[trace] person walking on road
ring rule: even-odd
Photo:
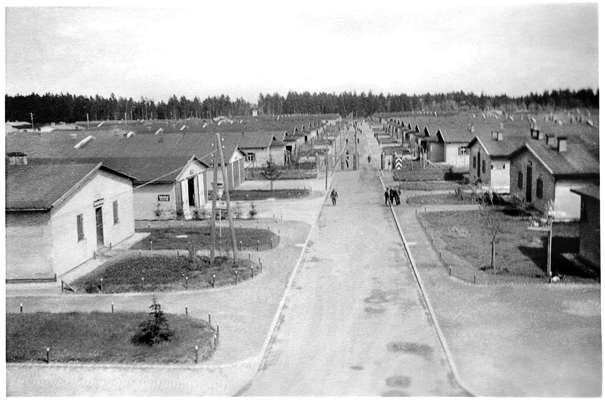
[[[400,205],[400,200],[399,189],[393,189],[393,193],[395,201],[395,205]]]
[[[368,163],[369,165],[371,162],[371,156],[369,153],[367,157]]]
[[[336,204],[336,201],[338,197],[338,194],[336,190],[334,189],[333,188],[330,194],[330,195],[332,202],[333,206],[337,205]]]
[[[389,187],[389,193],[390,201],[391,205],[396,205],[396,194],[395,190],[391,187],[390,189]]]
[[[385,188],[384,197],[385,202],[385,206],[389,206],[390,204],[390,196],[389,189],[387,188]]]

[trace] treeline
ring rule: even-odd
[[[257,105],[260,114],[338,114],[342,115],[367,116],[377,113],[416,111],[440,111],[483,110],[496,108],[508,111],[528,110],[533,112],[546,109],[583,108],[598,108],[599,90],[595,93],[592,89],[570,90],[566,89],[532,93],[526,96],[512,97],[505,94],[493,96],[462,92],[414,95],[400,94],[383,94],[344,92],[339,94],[329,93],[289,92],[285,97],[279,94],[260,94]],[[192,117],[203,118],[211,118],[221,115],[250,115],[254,106],[242,98],[232,99],[228,96],[223,95],[207,98],[202,101],[196,96],[192,100],[174,95],[167,101],[156,102],[146,98],[135,100],[131,98],[117,97],[113,94],[106,98],[98,95],[90,97],[67,94],[46,94],[42,95],[34,94],[27,95],[5,96],[5,120],[30,121],[30,113],[34,114],[35,123],[84,121],[87,117],[91,120],[142,119],[180,119]]]
[[[575,91],[567,89],[561,90],[546,91],[541,94],[537,93],[531,93],[527,96],[511,97],[505,94],[493,96],[482,94],[466,93],[462,91],[442,94],[423,94],[419,95],[393,94],[354,93],[348,92],[337,94],[329,93],[289,92],[285,97],[278,94],[259,94],[258,105],[260,112],[267,114],[298,113],[337,113],[343,116],[351,114],[355,116],[367,116],[376,113],[415,111],[423,110],[432,111],[454,111],[475,109],[482,110],[493,108],[505,109],[509,111],[525,110],[536,111],[549,108],[553,109],[570,108],[598,108],[598,102],[599,92],[594,93],[592,89],[583,89]]]
[[[29,95],[5,96],[5,120],[10,121],[30,121],[30,113],[33,113],[35,123],[86,121],[87,117],[91,120],[144,119],[180,119],[192,117],[203,118],[211,118],[221,115],[246,115],[251,113],[251,104],[242,98],[232,99],[228,96],[209,97],[202,101],[197,96],[191,100],[183,96],[177,98],[175,94],[166,101],[156,102],[150,99],[142,98],[135,100],[131,98],[117,97],[112,93],[108,98],[97,95],[93,97],[68,94],[49,94],[39,95],[33,93]]]

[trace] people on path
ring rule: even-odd
[[[387,206],[391,205],[390,194],[390,192],[388,188],[385,188],[384,196],[385,202],[385,206]]]
[[[400,191],[397,187],[397,189],[393,189],[394,197],[395,201],[395,205],[400,205]]]
[[[372,163],[371,162],[371,156],[369,153],[367,157],[368,161],[368,164]]]
[[[332,202],[333,206],[337,205],[336,204],[336,201],[338,197],[338,194],[336,190],[334,189],[333,188],[330,194],[330,195]]]
[[[389,189],[389,196],[391,205],[394,205],[395,203],[395,192],[393,188],[391,186]]]

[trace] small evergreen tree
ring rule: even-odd
[[[170,341],[174,335],[174,333],[169,326],[166,318],[155,296],[153,296],[148,319],[140,324],[138,330],[132,338],[132,342],[136,344],[144,344],[151,346],[166,341]]]
[[[270,190],[273,191],[273,181],[277,179],[281,176],[281,172],[277,166],[272,160],[268,160],[266,164],[261,173],[262,176],[266,179],[270,181]]]

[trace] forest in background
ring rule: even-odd
[[[289,92],[284,96],[280,94],[260,94],[255,105],[242,98],[233,99],[226,95],[215,96],[204,99],[172,96],[166,101],[157,101],[142,97],[138,99],[119,97],[112,93],[109,97],[76,95],[67,93],[53,94],[5,95],[5,121],[29,121],[33,112],[35,123],[70,122],[91,120],[213,118],[218,116],[251,115],[253,109],[257,109],[259,114],[277,115],[282,114],[339,114],[345,116],[365,117],[377,113],[416,111],[438,111],[443,112],[473,110],[501,109],[508,112],[552,110],[578,108],[599,108],[599,91],[588,89],[573,90],[561,89],[519,96],[476,94],[464,91],[432,94],[381,94],[348,92],[332,93]]]

